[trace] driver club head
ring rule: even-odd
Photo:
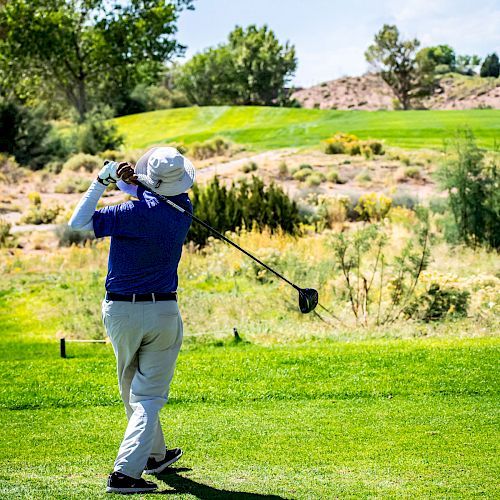
[[[303,289],[298,289],[299,293],[299,306],[302,313],[305,314],[313,311],[318,303],[318,293],[315,289],[309,288]]]

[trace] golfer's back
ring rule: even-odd
[[[96,237],[111,236],[110,251],[106,284],[106,291],[123,294],[135,294],[155,292],[174,292],[178,285],[177,268],[181,255],[183,243],[185,239],[191,222],[190,218],[175,210],[149,191],[139,188],[137,193],[138,200],[107,207],[95,212],[93,219],[93,226]],[[192,206],[187,193],[171,197],[172,201],[191,212]]]

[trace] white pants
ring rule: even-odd
[[[135,478],[141,477],[149,456],[159,460],[164,459],[166,447],[159,419],[159,411],[167,401],[169,389],[183,337],[183,324],[176,301],[136,302],[108,301],[104,300],[102,304],[102,315],[107,334],[111,340],[116,358],[119,389],[127,413],[128,425],[115,462],[114,470]]]

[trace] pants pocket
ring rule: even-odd
[[[179,333],[182,329],[181,324],[180,315],[177,309],[175,313],[171,312],[165,313],[164,312],[155,314],[149,319],[149,323],[141,348],[150,351],[163,351],[172,348],[176,343],[179,337]]]

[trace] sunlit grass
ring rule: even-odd
[[[386,144],[410,149],[421,148],[442,148],[444,140],[453,137],[457,128],[468,126],[474,131],[479,145],[492,149],[500,136],[500,110],[479,110],[380,111],[376,112],[257,107],[224,107],[196,107],[157,111],[122,117],[115,120],[121,132],[126,134],[126,148],[146,148],[157,143],[179,142],[187,144],[220,136],[252,149],[260,150],[290,147],[319,146],[320,142],[339,131],[353,133],[364,139],[372,138],[384,140]]]

